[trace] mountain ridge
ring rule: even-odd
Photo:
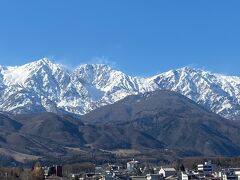
[[[37,156],[41,158],[48,157],[56,158],[61,156],[66,158],[84,151],[83,153],[95,151],[105,151],[112,152],[120,150],[132,150],[144,153],[148,156],[154,152],[159,152],[163,155],[171,154],[178,157],[195,156],[240,156],[240,137],[238,136],[240,132],[240,122],[225,119],[218,115],[207,110],[188,98],[176,92],[164,90],[159,90],[142,94],[129,96],[113,104],[106,105],[80,117],[75,117],[69,114],[57,114],[48,112],[29,114],[4,114],[0,113],[0,150],[0,154],[10,155],[5,152],[15,152],[25,154],[26,156]]]
[[[113,69],[109,66],[105,64],[87,64],[81,65],[71,71],[64,66],[54,63],[46,57],[37,61],[20,66],[10,67],[5,67],[1,66],[0,71],[0,94],[2,98],[0,98],[0,111],[15,113],[51,112],[60,113],[70,113],[80,115],[85,114],[101,106],[114,103],[128,96],[158,90],[168,90],[177,92],[191,99],[200,105],[226,118],[234,120],[240,119],[240,77],[234,76],[226,76],[197,69],[186,67],[161,73],[154,76],[145,78],[141,77],[132,77],[118,70]]]
[[[115,103],[101,107],[81,117],[82,122],[97,125],[112,125],[110,126],[126,129],[134,129],[140,131],[161,142],[166,144],[166,148],[173,150],[181,154],[191,156],[214,155],[239,155],[240,149],[239,143],[240,139],[238,136],[239,132],[239,124],[240,123],[225,119],[218,115],[207,110],[193,101],[182,95],[171,91],[163,90],[158,90],[160,91],[149,92],[142,94],[129,96]]]

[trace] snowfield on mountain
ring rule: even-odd
[[[10,67],[6,67],[0,66],[0,110],[4,112],[17,113],[51,112],[60,113],[70,113],[80,115],[85,114],[101,106],[114,103],[128,96],[158,90],[169,90],[177,92],[189,98],[209,110],[229,119],[236,120],[240,119],[240,77],[217,74],[202,70],[186,67],[162,73],[155,76],[146,78],[140,77],[133,77],[113,69],[109,66],[104,64],[87,64],[81,65],[73,70],[68,69],[58,64],[52,63],[47,57],[34,62],[20,66]]]

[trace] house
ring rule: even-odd
[[[230,169],[226,169],[222,170],[222,179],[225,180],[239,180],[239,177],[240,169],[234,168],[228,168]]]
[[[225,175],[225,172],[222,176],[222,180],[238,180],[238,176],[237,176],[233,173],[226,173]]]
[[[159,172],[160,175],[163,175],[164,178],[171,176],[176,176],[177,174],[176,170],[174,169],[176,168],[162,168],[162,166]]]

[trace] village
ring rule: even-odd
[[[240,168],[232,167],[226,168],[222,168],[211,162],[210,160],[197,165],[195,169],[189,169],[185,168],[183,164],[179,166],[179,170],[173,167],[168,166],[147,166],[143,165],[140,161],[134,159],[129,161],[124,165],[112,164],[105,164],[100,166],[87,163],[83,165],[67,165],[63,166],[59,165],[47,166],[42,167],[40,163],[36,163],[34,167],[29,171],[28,175],[23,176],[19,175],[19,177],[16,172],[0,172],[0,179],[11,180],[23,179],[36,180],[40,179],[51,180],[83,180],[87,179],[102,180],[115,180],[119,179],[132,180],[186,180],[194,179],[199,180],[240,180]]]
[[[137,160],[132,160],[127,163],[126,169],[117,165],[109,165],[101,167],[95,167],[95,173],[85,174],[71,174],[70,179],[97,179],[108,180],[119,179],[142,180],[175,180],[179,179],[186,180],[193,179],[226,180],[240,180],[240,168],[234,168],[222,169],[213,164],[209,161],[202,164],[198,164],[196,170],[185,169],[184,166],[180,166],[180,170],[176,170],[175,168],[171,167],[145,167],[141,168],[141,164]]]
[[[127,162],[126,166],[124,167],[118,165],[110,164],[95,167],[94,172],[82,173],[81,172],[77,173],[69,173],[67,179],[77,180],[91,179],[108,180],[120,179],[139,180],[175,180],[179,179],[183,180],[196,179],[203,180],[201,179],[216,180],[240,180],[240,168],[229,168],[223,169],[211,163],[211,161],[206,162],[197,165],[197,169],[192,170],[190,169],[185,169],[183,164],[178,171],[172,167],[143,167],[139,161],[133,159],[132,161]],[[61,165],[49,168],[45,168],[45,179],[62,179],[63,174]],[[60,178],[56,178],[57,175]]]

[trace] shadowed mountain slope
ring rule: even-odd
[[[239,135],[240,131],[238,123],[227,120],[205,109],[189,99],[177,93],[168,91],[157,91],[138,95],[130,96],[112,105],[105,106],[91,112],[81,118],[85,122],[99,124],[109,124],[120,127],[136,129],[147,134],[156,139],[166,144],[168,148],[180,150],[185,155],[235,155],[240,154],[240,149],[239,145],[240,141]]]
[[[229,156],[240,155],[240,129],[239,123],[225,119],[220,116],[205,109],[186,97],[174,92],[168,91],[157,91],[143,94],[130,96],[114,104],[105,106],[91,112],[79,118],[69,115],[59,115],[52,113],[41,113],[18,115],[0,114],[0,155],[9,152],[15,152],[15,158],[22,154],[27,158],[46,157],[72,156],[73,154],[98,150],[105,150],[109,151],[123,149],[134,150],[141,151],[145,153],[154,151],[163,152],[167,151],[182,156],[201,156],[224,155]]]

